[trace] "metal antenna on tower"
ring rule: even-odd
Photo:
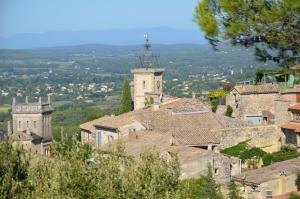
[[[151,46],[151,45],[149,41],[149,37],[148,33],[145,33],[144,35],[145,41],[145,45],[144,46],[146,51],[150,51],[149,50]]]

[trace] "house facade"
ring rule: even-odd
[[[226,105],[230,105],[233,109],[233,117],[241,119],[249,123],[254,124],[265,124],[274,123],[274,110],[275,100],[279,98],[279,89],[277,85],[273,84],[263,84],[261,85],[241,85],[235,86],[233,90],[229,94],[226,98]]]
[[[264,167],[254,170],[242,173],[233,177],[238,184],[241,189],[241,193],[245,198],[252,199],[279,198],[281,197],[275,197],[297,191],[297,187],[295,183],[296,175],[300,168],[300,158],[296,158],[292,159],[272,164],[272,165]]]
[[[298,148],[300,147],[300,103],[297,103],[290,105],[288,110],[289,112],[290,117],[290,121],[288,123],[281,125],[281,127],[286,137],[286,143],[289,144],[293,145]]]

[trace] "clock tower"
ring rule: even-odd
[[[133,80],[134,85],[133,92],[134,110],[138,110],[150,105],[157,104],[161,104],[163,97],[163,75],[164,69],[160,67],[159,60],[159,56],[152,53],[150,49],[151,46],[149,42],[148,36],[149,35],[145,34],[145,42],[146,40],[145,46],[144,53],[138,56],[137,55],[138,60],[138,64],[136,68],[131,71],[134,77]]]

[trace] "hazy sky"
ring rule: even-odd
[[[14,34],[21,33],[54,32],[85,30],[96,30],[111,29],[115,28],[119,29],[142,28],[164,26],[183,29],[195,29],[197,25],[192,21],[195,4],[200,0],[0,0],[0,36],[10,36]]]

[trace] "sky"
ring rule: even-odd
[[[7,37],[21,33],[65,32],[70,31],[92,31],[97,30],[120,29],[146,28],[153,27],[169,27],[181,29],[197,29],[196,25],[193,21],[193,14],[195,6],[199,0],[0,0],[0,37]]]

